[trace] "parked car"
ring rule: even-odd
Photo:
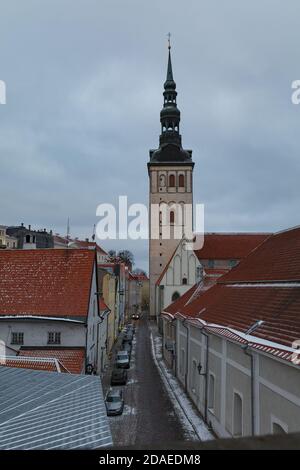
[[[119,415],[122,414],[124,407],[124,399],[122,390],[118,389],[111,389],[106,393],[105,403],[108,417],[109,416]]]
[[[135,332],[135,326],[132,324],[128,324],[125,328],[125,333],[130,333],[134,334]]]
[[[129,355],[127,351],[122,350],[117,352],[116,361],[116,367],[119,368],[125,368],[125,369],[130,367],[130,364]]]
[[[132,344],[133,338],[133,334],[128,334],[130,333],[126,334],[125,334],[122,340],[122,345],[124,345],[126,343]]]
[[[125,352],[126,350],[129,356],[129,360],[131,358],[132,346],[129,342],[125,342],[123,345],[123,349]]]
[[[112,386],[117,385],[126,385],[127,381],[127,371],[123,369],[113,369],[111,376],[111,384]]]

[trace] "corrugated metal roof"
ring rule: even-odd
[[[96,376],[65,374],[6,367],[0,367],[0,449],[5,450],[20,449],[24,450],[33,449],[90,449],[102,447],[108,447],[112,445],[112,439],[107,417],[100,378]]]

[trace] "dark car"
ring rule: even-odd
[[[132,347],[132,346],[129,342],[125,342],[123,345],[123,349],[125,352],[126,350],[129,356],[129,358],[131,357]]]
[[[122,414],[124,407],[124,401],[123,394],[122,390],[118,389],[112,389],[107,392],[105,400],[107,415],[110,416],[118,415]]]
[[[127,379],[127,371],[123,369],[115,369],[112,371],[111,378],[111,384],[112,386],[117,385],[126,385]]]
[[[125,343],[129,343],[131,346],[133,339],[133,335],[131,334],[127,334],[123,337],[122,342],[123,347]]]
[[[129,324],[125,327],[125,331],[126,335],[127,333],[134,334],[135,332],[135,326],[131,324]]]
[[[125,369],[130,367],[130,362],[129,355],[127,351],[121,350],[123,351],[118,351],[116,357],[116,367],[119,368],[125,368]]]

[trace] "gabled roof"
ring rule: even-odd
[[[199,250],[195,250],[195,253],[199,260],[210,259],[218,260],[219,259],[237,260],[245,258],[250,252],[266,240],[271,234],[269,233],[251,233],[204,233],[204,246]]]
[[[224,282],[247,282],[280,281],[300,281],[300,227],[280,232],[273,235],[258,248],[242,263],[221,279]]]
[[[49,358],[56,359],[62,367],[61,371],[70,373],[79,374],[83,371],[85,362],[85,347],[42,347],[38,348],[28,347],[21,347],[19,354],[16,359],[20,356],[24,356],[28,358]],[[45,369],[44,367],[41,369],[48,370],[53,370],[51,369]],[[41,367],[33,367],[39,369]],[[22,365],[17,366],[22,368]]]
[[[176,313],[180,312],[185,310],[190,303],[193,302],[201,295],[209,289],[216,283],[216,279],[211,276],[204,276],[204,278],[193,286],[175,301],[165,308],[162,313],[174,317]]]
[[[300,227],[271,236],[236,267],[217,280],[217,284],[192,302],[178,309],[177,314],[189,319],[201,321],[208,328],[218,330],[220,334],[228,335],[228,331],[241,338],[247,337],[247,344],[251,340],[251,344],[258,348],[279,356],[281,350],[292,348],[294,341],[300,338]],[[283,358],[291,360],[291,353]]]
[[[112,445],[112,439],[104,401],[101,382],[99,376],[67,374],[6,367],[0,367],[0,396],[5,398],[0,401],[0,450],[27,450],[96,449],[100,447],[108,447]]]
[[[37,249],[33,250],[0,250],[0,315],[31,315],[61,317],[87,317],[93,269],[95,261],[95,251],[87,249]]]
[[[201,250],[193,250],[200,262],[207,259],[220,260],[239,260],[244,258],[253,250],[267,239],[272,234],[268,233],[210,233],[208,232],[204,234],[204,244]],[[156,282],[156,286],[160,284],[182,240],[181,239],[165,266]],[[221,268],[220,270],[219,275],[226,273]],[[209,272],[207,268],[205,271]]]

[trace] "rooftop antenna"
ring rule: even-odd
[[[93,228],[92,240],[95,241],[95,232],[96,226],[94,223]]]

